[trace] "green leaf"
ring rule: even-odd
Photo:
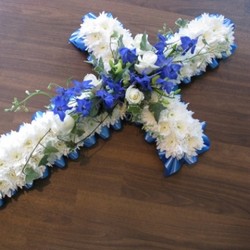
[[[40,174],[36,172],[33,168],[29,166],[30,167],[26,167],[24,170],[25,175],[26,173],[25,179],[26,183],[30,183],[34,181],[34,180],[39,178],[40,176]]]
[[[149,111],[153,113],[154,117],[157,122],[159,121],[161,111],[165,110],[167,108],[165,107],[160,103],[151,103],[149,106]]]
[[[58,149],[50,145],[47,145],[45,149],[44,150],[44,154],[46,155],[55,154],[53,153],[58,153],[59,152]]]
[[[120,35],[118,41],[118,48],[126,47],[125,46],[123,42],[123,35]]]
[[[69,148],[73,150],[76,146],[76,143],[72,141],[65,141],[65,145]],[[80,133],[82,134],[79,134],[80,137],[83,133]]]
[[[44,155],[40,161],[38,165],[39,166],[43,166],[47,165],[48,161],[49,155]]]
[[[142,110],[140,106],[135,104],[130,104],[128,107],[127,112],[131,114],[132,116],[132,121],[138,121],[140,115]]]
[[[175,23],[179,28],[183,28],[186,27],[186,26],[189,22],[190,21],[180,18],[178,18]]]
[[[152,47],[148,42],[147,38],[147,34],[145,32],[142,37],[142,39],[140,45],[140,49],[144,51],[152,50],[151,49]]]

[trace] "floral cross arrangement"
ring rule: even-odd
[[[209,139],[204,133],[205,123],[193,118],[193,113],[187,109],[187,104],[181,101],[180,94],[180,85],[190,83],[192,77],[202,74],[209,65],[212,69],[218,66],[218,60],[226,58],[232,54],[236,47],[234,40],[234,23],[223,16],[205,13],[191,21],[180,19],[176,20],[177,32],[165,27],[158,34],[158,42],[153,45],[149,42],[147,33],[137,34],[134,38],[112,14],[104,12],[97,16],[91,13],[83,16],[81,26],[71,36],[69,41],[82,51],[88,53],[88,62],[92,64],[96,74],[87,74],[82,81],[76,81],[68,82],[66,87],[57,86],[55,95],[50,98],[50,103],[45,111],[36,112],[31,122],[22,124],[18,130],[0,136],[0,207],[8,197],[13,196],[19,188],[31,188],[34,181],[39,178],[46,178],[49,174],[49,168],[53,166],[64,167],[66,158],[78,159],[80,147],[92,147],[96,142],[97,135],[104,139],[110,137],[110,128],[117,130],[121,129],[123,119],[128,120],[141,126],[145,133],[145,140],[156,144],[157,152],[163,163],[165,176],[169,176],[179,171],[182,165],[196,163],[198,155],[208,150],[210,146]],[[34,92],[25,91],[27,95],[24,100],[20,101],[15,98],[9,111],[15,111],[27,108],[26,103],[30,98],[41,94],[51,96],[46,92],[38,90]]]

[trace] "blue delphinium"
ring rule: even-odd
[[[181,36],[181,46],[183,50],[182,56],[183,55],[185,55],[190,49],[192,54],[193,54],[195,50],[196,45],[198,40],[198,38],[192,39],[187,36],[183,36],[182,38]]]
[[[137,57],[136,53],[136,49],[129,49],[125,47],[119,49],[119,53],[124,64],[129,63],[133,64],[136,61]]]
[[[85,81],[80,82],[76,80],[73,80],[74,87],[72,87],[72,91],[75,95],[79,95],[83,92],[82,91],[91,89],[94,86],[91,84],[91,80]]]
[[[65,113],[66,111],[71,109],[72,108],[68,107],[68,101],[63,95],[61,96],[56,96],[51,100],[52,108],[52,112],[53,110],[54,114],[58,114],[61,120],[62,121],[63,121],[65,117]]]
[[[166,45],[167,37],[159,33],[158,36],[158,41],[154,46],[158,53],[163,53],[163,52],[166,47]]]
[[[160,87],[160,88],[164,90],[169,94],[172,92],[170,91],[173,91],[175,87],[175,84],[172,82],[171,81],[160,78],[159,77],[156,81],[156,82]]]
[[[96,96],[101,98],[108,109],[110,109],[114,106],[115,102],[115,100],[114,96],[107,91],[102,89],[100,91],[99,89],[96,93]]]
[[[140,85],[138,86],[144,91],[150,91],[150,92],[152,91],[151,80],[152,77],[149,76],[145,74],[141,75],[137,75],[133,73],[130,74],[131,80],[131,82],[134,84]]]
[[[80,114],[84,117],[88,116],[90,113],[91,108],[92,106],[92,102],[88,99],[78,99],[76,100],[77,104],[75,112],[79,113]]]

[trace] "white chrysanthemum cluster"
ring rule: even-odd
[[[69,153],[69,150],[63,141],[59,140],[58,136],[64,137],[70,133],[74,125],[74,120],[70,116],[66,116],[64,121],[62,122],[56,114],[55,116],[52,112],[48,111],[35,119],[30,123],[23,124],[18,131],[13,131],[0,137],[0,149],[1,147],[0,156],[0,199],[6,195],[10,197],[17,187],[23,187],[26,183],[26,175],[25,173],[28,168],[37,173],[38,178],[42,176],[46,166],[39,166],[39,163],[44,155],[44,150],[48,144],[58,150],[49,161],[52,164],[58,158]]]
[[[197,150],[201,150],[204,145],[203,139],[202,138],[203,134],[202,123],[192,117],[193,113],[187,110],[187,105],[180,101],[178,97],[169,100],[169,104],[165,110],[161,111],[160,116],[158,121],[156,121],[154,115],[149,111],[149,107],[145,106],[142,112],[141,118],[144,125],[144,129],[151,134],[152,137],[156,138],[157,147],[161,152],[165,152],[166,158],[173,157],[179,159],[184,157],[190,158],[197,155]]]
[[[11,197],[13,193],[18,187],[21,188],[27,184],[26,176],[27,169],[32,169],[32,171],[36,173],[36,179],[42,177],[46,166],[39,164],[45,154],[43,150],[52,148],[57,150],[57,152],[53,151],[51,155],[49,155],[47,165],[52,166],[56,160],[61,158],[63,155],[67,156],[70,152],[71,148],[67,147],[66,141],[72,141],[76,143],[76,147],[84,145],[82,141],[90,135],[94,133],[100,133],[103,126],[107,126],[108,127],[115,124],[117,120],[124,118],[126,109],[125,103],[124,105],[117,105],[111,115],[104,113],[97,117],[93,118],[87,117],[78,122],[78,129],[84,131],[82,135],[72,135],[71,132],[75,124],[74,119],[69,115],[66,116],[62,122],[57,114],[56,116],[50,111],[43,113],[30,123],[23,124],[18,131],[13,131],[0,137],[0,199],[7,195],[7,196]]]
[[[208,64],[212,63],[212,60],[216,58],[220,59],[225,56],[230,56],[232,52],[231,47],[234,43],[234,26],[232,22],[221,15],[212,15],[205,13],[191,21],[183,28],[182,28],[169,39],[166,43],[180,44],[180,38],[187,36],[193,39],[199,38],[198,39],[193,55],[190,51],[183,56],[178,57],[173,60],[180,61],[184,64],[180,71],[180,75],[177,81],[178,83],[185,78],[189,78],[200,73],[205,71]],[[166,52],[166,56],[171,50],[171,45]]]
[[[84,20],[81,26],[79,34],[83,39],[88,52],[91,53],[98,59],[102,58],[104,63],[104,67],[106,71],[110,70],[109,61],[113,60],[113,56],[112,52],[118,48],[118,40],[122,35],[122,42],[126,48],[130,48],[133,43],[133,39],[130,32],[123,28],[122,24],[115,18],[110,17],[109,14],[103,12],[99,16],[95,18],[87,16],[84,17]]]

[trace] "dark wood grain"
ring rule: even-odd
[[[239,47],[234,55],[225,61],[221,62],[220,67],[194,79],[193,83],[183,89],[183,98],[195,113],[195,117],[208,122],[206,131],[212,142],[211,150],[199,158],[199,162],[193,167],[184,166],[178,174],[169,178],[164,178],[162,174],[162,164],[156,154],[155,147],[144,142],[143,134],[137,127],[127,124],[121,132],[113,132],[110,140],[104,141],[100,139],[94,149],[82,150],[80,159],[76,162],[69,162],[65,170],[54,170],[49,179],[37,182],[31,191],[20,191],[0,212],[0,249],[106,249],[110,250],[127,249],[250,249],[250,89],[249,85],[250,73],[250,49],[249,44],[250,4],[248,0],[229,1],[201,0],[150,1],[142,0],[98,0],[92,1],[70,0],[36,0],[0,0],[0,134],[17,128],[22,121],[30,121],[32,113],[48,103],[47,98],[39,98],[32,102],[30,113],[5,113],[3,109],[9,106],[13,97],[23,98],[25,90],[46,89],[49,82],[64,84],[69,77],[80,79],[92,69],[84,63],[85,57],[67,42],[69,36],[79,25],[81,16],[91,11],[97,13],[104,10],[112,12],[134,34],[145,31],[149,33],[151,41],[155,40],[156,32],[165,21],[171,26],[178,17],[191,19],[204,12],[222,13],[236,23],[236,40]]]

